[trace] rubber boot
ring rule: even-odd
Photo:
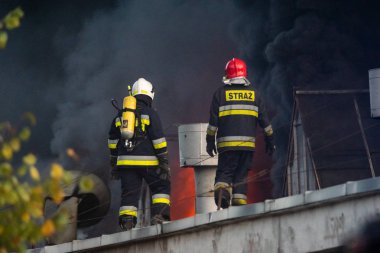
[[[170,221],[170,206],[167,204],[162,203],[152,204],[151,215],[151,223],[152,225],[161,224],[166,221]]]
[[[231,199],[230,194],[228,190],[224,188],[218,188],[220,189],[216,189],[214,193],[214,199],[217,206],[218,206],[218,208],[220,203],[220,207],[224,209],[228,208],[230,205],[230,201]],[[221,198],[221,200],[218,199]]]
[[[137,222],[137,217],[129,215],[120,215],[119,218],[119,225],[120,227],[123,231],[130,230],[136,226]]]

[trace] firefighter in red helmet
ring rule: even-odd
[[[207,152],[211,157],[218,153],[218,166],[215,179],[214,191],[215,203],[222,208],[227,208],[231,205],[242,205],[247,204],[247,173],[252,161],[253,155],[255,148],[256,127],[257,123],[265,131],[266,151],[271,156],[275,149],[273,142],[273,130],[268,120],[260,99],[247,78],[247,70],[245,62],[236,58],[234,58],[227,63],[225,70],[225,76],[222,78],[225,85],[217,89],[213,96],[210,111],[210,116],[206,139],[207,143]]]

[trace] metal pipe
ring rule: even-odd
[[[321,187],[319,177],[317,171],[317,170],[314,159],[313,160],[313,156],[310,143],[309,138],[307,138],[307,144],[310,156],[311,162],[312,162],[313,170],[315,175],[315,179],[317,184],[318,190],[322,188]]]
[[[351,90],[299,90],[295,91],[295,94],[298,95],[329,95],[344,94],[348,94],[365,93],[369,93],[369,90],[367,89],[356,89],[358,90],[353,89]]]
[[[354,104],[358,122],[359,124],[360,130],[365,148],[369,164],[370,168],[371,176],[374,177],[376,176],[375,173],[373,164],[369,148],[362,123],[360,112],[357,102],[356,97],[354,97]]]
[[[306,152],[307,153],[306,149],[306,145],[305,134],[303,128],[302,129],[302,142],[303,158],[303,162],[304,172],[303,170],[304,178],[304,184],[305,188],[304,191],[308,190],[309,189],[308,178],[307,158]]]
[[[291,155],[293,150],[294,142],[293,136],[294,120],[296,113],[296,105],[297,107],[296,99],[294,99],[293,103],[292,118],[291,122],[288,148],[289,151],[287,159],[287,168],[286,172],[287,180],[287,188],[288,196],[292,195],[292,187],[291,168],[290,163],[291,159]],[[284,189],[286,184],[284,182]],[[294,160],[294,155],[293,157],[293,162]],[[285,188],[284,191],[282,192],[285,192]]]

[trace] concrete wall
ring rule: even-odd
[[[358,201],[357,199],[335,204],[320,206],[309,209],[295,211],[274,215],[269,215],[256,219],[244,220],[225,225],[214,226],[200,230],[129,244],[112,248],[93,250],[90,252],[135,253],[158,252],[191,252],[198,253],[211,252],[215,253],[232,252],[260,252],[264,253],[277,252],[294,252],[292,253],[318,251],[336,247],[342,244],[353,231],[375,214],[380,214],[380,196],[363,198]]]
[[[380,178],[375,178],[345,184],[303,194],[240,207],[232,207],[228,209],[206,214],[200,214],[193,217],[160,225],[143,228],[85,240],[76,240],[71,243],[37,249],[30,252],[53,252],[57,253],[70,252],[106,252],[117,253],[126,252],[130,253],[161,252],[210,252],[219,253],[228,252],[283,253],[312,252],[335,248],[341,246],[347,238],[365,222],[380,214]]]

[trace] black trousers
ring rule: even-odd
[[[121,184],[121,206],[133,206],[138,208],[138,203],[142,185],[142,179],[145,179],[151,191],[152,195],[159,194],[165,194],[170,195],[170,181],[160,179],[155,171],[155,167],[141,167],[139,168],[134,168],[120,169],[119,172]],[[169,204],[156,203],[151,205],[151,214],[152,218],[155,214],[161,214],[168,218],[170,217],[170,213]]]
[[[216,173],[215,183],[226,183],[233,186],[232,190],[234,194],[242,194],[246,195],[247,191],[247,182],[246,182],[248,171],[252,162],[254,151],[248,151],[234,150],[232,151],[226,151],[219,154],[218,159],[218,165]]]

